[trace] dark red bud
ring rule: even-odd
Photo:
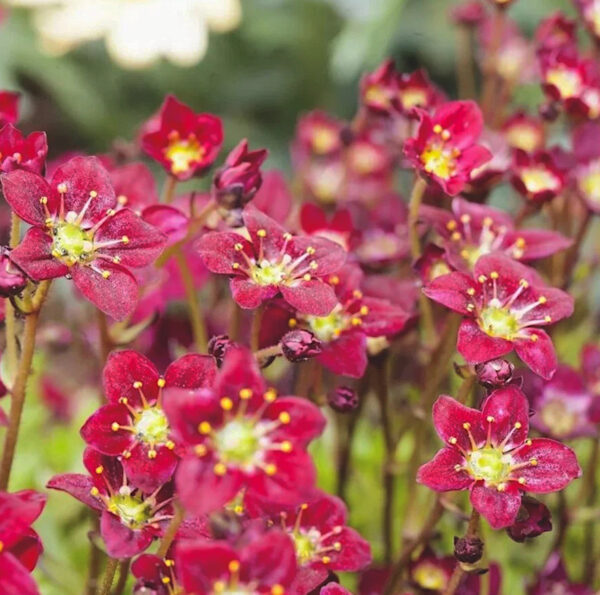
[[[511,382],[513,378],[514,368],[513,364],[506,360],[502,359],[495,359],[477,365],[475,369],[477,374],[479,383],[489,389],[493,389],[501,387]]]
[[[356,409],[359,403],[359,399],[356,391],[351,388],[344,386],[338,386],[328,394],[328,402],[331,408],[341,413],[347,413]]]
[[[308,360],[317,356],[322,352],[322,343],[312,332],[300,329],[287,332],[280,341],[281,348],[284,356],[291,362],[299,362]]]
[[[213,336],[209,341],[208,346],[208,352],[216,361],[217,366],[220,367],[228,350],[236,344],[230,339],[227,334]]]
[[[456,559],[460,562],[466,564],[475,564],[482,558],[484,546],[483,541],[477,537],[467,537],[462,538],[454,537],[454,554]]]
[[[506,530],[510,538],[517,542],[522,542],[526,539],[530,539],[552,530],[551,512],[543,503],[529,496],[523,496],[521,504],[515,523]]]
[[[20,293],[25,287],[27,283],[27,279],[25,275],[10,259],[10,249],[6,247],[0,247],[0,296],[5,297],[9,297]]]
[[[539,106],[539,114],[541,118],[548,122],[553,122],[559,117],[560,111],[557,102],[547,102]]]

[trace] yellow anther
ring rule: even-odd
[[[484,218],[482,223],[483,223],[484,226],[489,227],[493,225],[493,219],[490,217],[488,216]]]
[[[128,403],[128,399],[125,397],[120,397],[119,399],[119,403],[123,404],[127,404]]]
[[[215,474],[219,476],[223,476],[227,473],[227,469],[226,465],[221,462],[215,464],[213,470]]]
[[[527,446],[531,446],[532,444],[532,440],[528,438],[525,442],[525,443]]]
[[[536,334],[532,334],[530,338],[532,342],[537,342],[539,339],[538,335]]]
[[[540,296],[538,299],[538,303],[541,304],[545,304],[547,302],[547,298],[544,296]]]
[[[98,474],[102,474],[104,470],[104,469],[102,465],[100,465],[95,468],[95,473]]]
[[[525,279],[521,279],[519,282],[520,286],[521,286],[526,289],[527,288],[529,287],[529,283]]]
[[[443,130],[441,134],[442,139],[446,141],[447,140],[451,137],[451,133],[447,130]]]
[[[340,283],[340,280],[338,276],[337,275],[332,275],[329,279],[329,281],[332,285],[336,285]]]
[[[462,425],[465,430],[469,430],[471,428],[471,424],[468,422],[463,423]]]
[[[277,393],[275,389],[271,388],[270,388],[264,393],[263,398],[268,402],[273,402],[277,397]]]
[[[106,215],[109,216],[114,216],[116,212],[114,209],[109,209],[106,211]]]
[[[294,328],[296,325],[297,327],[297,320],[294,318],[290,318],[288,322],[288,326],[291,328]]]
[[[222,593],[226,588],[226,584],[222,581],[215,581],[213,584],[213,591],[217,593]]]
[[[101,274],[104,279],[108,279],[111,275],[111,272],[107,270],[103,270]]]
[[[199,424],[198,429],[198,431],[202,434],[206,435],[211,433],[210,432],[212,431],[212,427],[210,423],[207,421],[203,421]]]
[[[130,240],[129,240],[128,236],[124,235],[123,235],[121,239],[121,242],[125,244],[128,244]]]
[[[285,591],[283,587],[281,585],[277,584],[271,587],[271,595],[284,595]]]
[[[48,201],[48,198],[46,196],[42,196],[39,200],[40,203],[46,205]]]
[[[310,246],[306,248],[306,253],[309,255],[314,255],[316,251],[314,247]]]
[[[468,289],[467,290],[467,294],[470,296],[474,296],[476,292],[474,288],[470,288]]]
[[[112,262],[116,264],[120,264],[121,260],[122,259],[118,256],[114,256],[116,257],[113,257]]]
[[[354,326],[359,326],[362,324],[362,320],[360,318],[354,317],[351,320],[351,324]]]
[[[464,215],[461,215],[460,219],[463,224],[469,223],[471,220],[471,219],[470,215],[466,214],[462,214]]]
[[[159,388],[164,388],[166,384],[166,382],[164,378],[160,378],[157,380],[157,384]]]
[[[133,388],[135,389],[139,389],[142,388],[143,384],[141,381],[135,381],[133,384]]]
[[[169,440],[165,443],[166,448],[170,450],[172,450],[175,448],[175,444],[173,441]]]
[[[449,231],[451,231],[455,230],[457,226],[457,222],[455,220],[451,220],[447,222],[446,227]]]
[[[435,124],[433,128],[433,130],[435,134],[439,134],[441,133],[443,129],[441,125],[439,124]]]
[[[172,581],[171,580],[170,578],[165,576],[164,578],[163,576],[161,580],[163,584],[168,584]]]
[[[285,232],[283,235],[283,239],[288,241],[292,238],[292,234],[288,232]]]
[[[495,420],[495,419],[492,415],[486,417],[486,421],[489,423],[493,423]]]
[[[222,409],[226,411],[230,411],[233,407],[233,401],[228,397],[224,397],[220,399],[220,405]]]
[[[450,444],[455,445],[457,442],[457,438],[455,437],[450,437],[448,441]]]
[[[275,464],[270,463],[265,466],[265,473],[270,476],[274,476],[277,472],[277,468]]]
[[[65,183],[61,183],[57,185],[57,191],[60,193],[66,193],[67,191],[67,186]]]
[[[517,481],[518,481],[519,484],[523,485],[527,482],[526,481],[524,477],[519,477]]]
[[[261,238],[262,238],[266,237],[267,233],[265,229],[259,229],[257,232],[257,236]]]
[[[90,489],[90,494],[95,497],[99,495],[99,491],[97,487],[96,488],[95,486]]]
[[[340,542],[336,542],[333,545],[334,548],[337,552],[341,551],[342,547],[342,544]]]
[[[360,309],[360,314],[364,316],[365,316],[369,313],[369,309],[367,306],[363,305]]]
[[[283,442],[282,442],[280,447],[282,452],[288,453],[292,451],[293,447],[291,442],[289,441],[285,441]]]
[[[533,466],[537,466],[538,464],[538,463],[537,459],[533,458],[528,462]]]
[[[484,275],[480,275],[478,278],[479,283],[485,283],[487,281],[487,277]]]
[[[522,428],[522,424],[521,423],[517,421],[516,423],[515,421],[514,428],[516,429],[520,429]]]
[[[460,233],[461,232],[455,231],[451,234],[451,239],[454,241],[459,241],[462,237]]]
[[[228,565],[228,568],[229,572],[233,573],[237,573],[240,569],[240,562],[237,560],[231,560]]]
[[[128,203],[128,198],[124,195],[119,195],[117,198],[117,202],[122,206],[123,206]]]
[[[506,491],[506,484],[502,483],[497,485],[497,491],[502,492]]]
[[[550,315],[546,315],[544,318],[544,320],[546,323],[550,323],[552,320],[551,316]]]
[[[327,565],[328,564],[331,562],[331,558],[328,556],[323,556],[321,559],[321,561],[322,563]]]
[[[207,447],[203,444],[199,444],[194,447],[194,451],[197,456],[201,457],[206,455],[207,453]]]
[[[175,563],[174,560],[170,559],[166,559],[164,560],[165,566],[169,567],[173,567]]]
[[[302,278],[303,278],[304,281],[310,281],[311,279],[311,275],[307,273],[305,274],[304,274]]]
[[[244,400],[247,400],[251,398],[253,394],[252,390],[248,388],[244,388],[239,391],[239,397]]]
[[[239,263],[232,263],[232,268],[235,270],[239,269],[240,267]]]
[[[233,509],[236,514],[241,515],[244,513],[244,509],[242,505],[238,504],[236,505],[235,505]]]
[[[154,449],[150,449],[148,452],[148,458],[151,459],[155,459],[157,456],[157,451]]]
[[[97,191],[93,190],[91,190],[89,194],[90,197],[92,198],[96,198],[98,195]]]
[[[113,422],[111,425],[111,430],[114,432],[118,431],[120,428],[120,426],[118,422]]]
[[[526,241],[523,239],[525,238],[520,237],[519,239],[518,237],[515,243],[516,247],[521,249],[525,248],[526,244]]]
[[[353,297],[357,299],[362,299],[363,296],[363,292],[361,290],[357,289],[353,291]]]
[[[128,459],[131,457],[131,452],[128,450],[124,450],[122,454],[123,458]]]
[[[287,424],[291,422],[291,418],[290,414],[286,411],[281,411],[278,417],[279,421],[283,424]]]
[[[496,280],[499,278],[499,275],[497,271],[492,271],[490,274],[491,279]]]
[[[242,251],[243,249],[243,245],[241,243],[237,243],[234,245],[234,249],[237,251]]]

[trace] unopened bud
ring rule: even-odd
[[[299,362],[308,360],[317,356],[322,352],[322,343],[312,332],[301,329],[287,332],[280,341],[280,345],[284,356],[291,362]]]
[[[0,247],[0,296],[5,297],[9,297],[20,293],[25,287],[27,283],[27,279],[25,275],[10,259],[10,249],[5,247]]]
[[[208,352],[215,360],[218,368],[222,365],[225,356],[227,352],[235,343],[229,339],[227,334],[213,336],[209,341],[208,346]]]
[[[523,496],[518,514],[515,523],[506,530],[510,538],[517,542],[522,542],[526,539],[534,538],[544,533],[552,530],[551,512],[543,503],[529,496]]]
[[[461,563],[471,565],[476,563],[482,558],[484,546],[483,541],[477,537],[467,537],[462,538],[454,537],[454,554],[456,559]]]
[[[490,390],[504,386],[512,381],[513,377],[514,368],[513,364],[506,360],[502,359],[495,359],[477,365],[475,369],[477,374],[479,383]]]
[[[356,391],[351,388],[344,386],[338,386],[328,394],[328,402],[331,408],[340,413],[347,413],[356,409],[359,403],[359,399]]]

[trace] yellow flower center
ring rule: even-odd
[[[565,436],[571,433],[577,423],[577,415],[569,411],[565,405],[561,400],[555,399],[544,404],[540,412],[541,418],[543,422],[552,432],[556,437]]]
[[[423,589],[434,591],[442,591],[447,585],[447,576],[442,569],[432,563],[422,562],[415,569],[412,574],[413,580]]]
[[[144,526],[148,522],[152,515],[151,507],[138,496],[131,495],[129,489],[125,488],[120,492],[110,497],[108,505],[108,510],[119,517],[122,523],[132,529],[138,529]]]
[[[314,132],[312,138],[312,148],[315,153],[322,155],[330,152],[335,146],[338,141],[338,136],[332,129],[322,126],[324,127],[318,127]]]
[[[322,341],[329,342],[337,338],[347,328],[348,324],[347,317],[343,315],[341,309],[338,305],[329,315],[323,317],[307,316],[306,320],[312,332]]]
[[[560,187],[560,183],[554,174],[544,167],[537,167],[536,166],[524,168],[521,172],[521,178],[528,192],[533,194],[548,190],[556,191]]]
[[[251,277],[253,281],[259,285],[266,286],[279,284],[284,281],[287,275],[287,267],[285,262],[273,263],[266,259],[265,259],[255,264],[251,269]]]
[[[80,224],[67,222],[61,222],[52,227],[52,234],[53,238],[52,249],[53,256],[68,266],[71,266],[79,262],[84,262],[90,259],[93,255],[94,246],[92,235],[81,228]]]
[[[593,171],[582,178],[579,183],[580,188],[589,200],[600,203],[600,169]]]
[[[556,87],[558,90],[562,99],[565,99],[577,96],[581,92],[582,86],[582,82],[578,73],[574,70],[563,67],[558,67],[547,72],[546,77],[546,82]]]
[[[205,150],[193,136],[185,140],[177,139],[170,143],[165,152],[165,156],[171,163],[171,170],[173,174],[183,173],[189,170],[191,164],[201,161],[205,154]]]
[[[540,141],[540,133],[532,127],[523,125],[524,126],[514,126],[510,128],[506,134],[506,140],[511,147],[521,149],[527,152],[531,152],[538,148]]]
[[[230,462],[240,466],[252,466],[255,462],[256,455],[260,447],[260,437],[255,424],[250,420],[239,418],[231,421],[215,432],[214,438],[214,442],[223,462]]]
[[[456,167],[456,163],[454,151],[443,144],[436,142],[428,144],[420,157],[426,171],[442,179],[448,179],[454,174]]]
[[[490,336],[497,337],[509,340],[513,339],[519,331],[519,322],[517,317],[509,310],[505,308],[494,306],[490,306],[482,310],[478,321],[481,329]]]
[[[466,471],[476,480],[482,480],[489,485],[495,485],[501,483],[509,474],[512,468],[512,460],[510,455],[504,454],[500,449],[489,446],[470,452],[467,456],[467,462]]]
[[[423,106],[427,104],[427,94],[425,90],[421,88],[412,87],[414,88],[406,88],[400,92],[400,98],[402,105],[404,109],[408,109],[416,107]]]
[[[163,443],[167,441],[169,432],[169,427],[167,419],[162,409],[158,407],[152,407],[144,409],[135,423],[135,432],[136,436],[140,441],[151,444]]]

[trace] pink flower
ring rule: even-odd
[[[479,363],[504,356],[514,349],[521,359],[537,374],[547,379],[551,378],[557,367],[556,355],[550,338],[540,327],[547,326],[571,315],[573,311],[573,298],[559,289],[546,286],[535,271],[500,254],[491,254],[478,259],[474,267],[473,277],[460,272],[455,272],[435,278],[423,291],[428,297],[465,316],[459,330],[457,348],[469,363]]]
[[[46,135],[44,132],[33,132],[26,137],[16,128],[10,124],[6,124],[0,131],[0,171],[6,173],[17,169],[21,169],[41,174],[44,167],[48,149]]]
[[[536,204],[545,202],[559,195],[564,189],[566,184],[565,175],[559,166],[554,154],[550,151],[538,151],[534,153],[528,153],[518,148],[515,152],[511,181],[516,190],[520,192],[527,201]]]
[[[10,259],[36,281],[70,275],[83,295],[100,309],[116,319],[123,319],[132,313],[136,306],[138,291],[137,282],[128,267],[143,267],[154,261],[164,247],[165,237],[162,233],[143,221],[128,209],[116,210],[117,200],[108,174],[96,157],[75,157],[56,171],[49,183],[37,174],[17,169],[1,178],[5,198],[18,216],[31,225],[20,245],[11,252]]]
[[[417,481],[436,491],[470,490],[471,505],[496,529],[507,527],[515,522],[521,503],[522,492],[547,493],[561,490],[581,474],[574,451],[558,442],[544,438],[528,439],[528,402],[520,390],[511,386],[494,391],[483,403],[481,411],[467,407],[448,396],[440,396],[433,407],[433,421],[438,434],[447,445],[418,470]]]
[[[318,316],[327,315],[337,303],[333,289],[323,281],[324,277],[338,270],[345,261],[346,253],[341,246],[324,238],[293,236],[274,221],[249,204],[243,211],[243,219],[250,239],[234,231],[208,233],[200,238],[196,245],[203,262],[210,271],[231,276],[231,288],[234,300],[242,307],[251,309],[280,294],[286,301],[300,312]]]
[[[538,118],[530,115],[522,111],[518,111],[508,118],[504,123],[501,130],[510,147],[514,149],[520,149],[528,153],[534,152],[542,149],[545,144],[545,132],[544,123]]]
[[[415,137],[407,139],[404,146],[404,152],[407,159],[420,173],[438,183],[446,193],[452,196],[458,194],[470,180],[472,171],[491,159],[491,152],[476,143],[483,130],[483,117],[477,104],[471,101],[454,101],[441,105],[432,116],[423,110],[418,111],[420,122]]]
[[[19,93],[2,90],[0,93],[0,126],[7,124],[13,124],[18,120],[20,95]]]

